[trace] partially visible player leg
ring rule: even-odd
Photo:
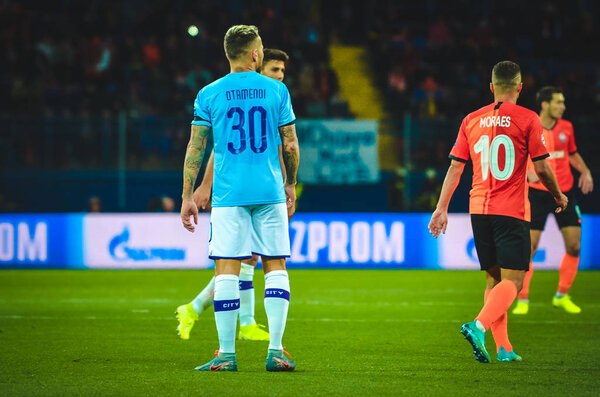
[[[254,271],[258,260],[258,256],[253,254],[252,258],[242,262],[240,274],[240,311],[239,315],[240,321],[240,326],[238,338],[244,340],[265,341],[269,341],[269,333],[264,330],[264,326],[255,322],[255,291],[253,284]]]
[[[214,276],[205,287],[191,303],[192,306],[196,313],[199,315],[208,308],[213,305],[215,288],[215,278]]]
[[[199,315],[213,304],[215,283],[215,279],[214,275],[207,285],[193,301],[187,304],[179,306],[176,311],[179,324],[177,328],[178,333],[182,339],[187,340],[189,339],[191,330],[193,327]]]
[[[489,287],[495,284],[495,279],[494,275],[499,272],[497,264],[497,258],[492,225],[489,217],[484,215],[478,215],[472,214],[471,220],[476,249],[480,263],[481,269],[486,271],[486,286]],[[485,346],[485,333],[487,329],[481,325],[478,327],[477,321],[472,321],[462,325],[460,331],[467,341],[471,344],[476,360],[485,363],[489,363],[491,358]],[[486,298],[485,306],[490,301]]]
[[[533,256],[534,256],[540,241],[541,235],[542,230],[538,230],[530,229],[531,245],[531,259],[528,270],[523,281],[523,286],[520,292],[519,291],[518,301],[515,307],[511,313],[519,315],[524,315],[528,313],[529,307],[529,297],[528,297],[531,280],[534,271],[533,264]]]
[[[512,313],[519,315],[524,315],[528,313],[529,309],[529,292],[531,280],[534,271],[533,264],[533,258],[538,247],[542,231],[544,230],[546,221],[549,214],[554,212],[556,205],[552,197],[548,192],[535,189],[529,189],[529,196],[531,215],[530,229],[531,249],[529,268],[523,282],[523,287],[519,293],[519,299]]]
[[[508,338],[507,325],[507,313],[504,313],[500,318],[492,323],[491,329],[494,340],[496,344],[497,352],[502,348],[508,352],[512,352],[512,346]],[[485,304],[492,290],[501,280],[500,268],[495,268],[492,273],[488,272],[486,274],[486,288],[484,296],[484,304]]]
[[[524,315],[528,313],[529,309],[529,296],[528,298],[529,289],[534,270],[533,266],[533,262],[530,262],[529,269],[526,273],[524,279],[523,283],[523,287],[519,293],[517,303],[512,311],[513,314],[520,315]]]
[[[232,259],[218,259],[216,267],[214,307],[215,311],[215,320],[219,339],[220,347],[219,352],[228,353],[235,353],[235,333],[237,325],[237,317],[239,313],[240,302],[239,281],[240,261]]]
[[[237,363],[235,353],[235,334],[240,303],[239,279],[240,261],[233,259],[216,259],[216,267],[214,305],[214,310],[215,320],[219,341],[219,349],[216,358],[203,365],[196,368],[196,370],[203,371],[237,371]]]
[[[508,316],[506,311],[495,321],[490,326],[494,340],[496,344],[497,352],[497,361],[522,361],[522,358],[514,352],[508,336],[507,324]],[[487,286],[484,297],[484,304],[485,304],[493,288],[500,282],[501,276],[499,270],[492,273],[494,274],[487,273]]]
[[[291,371],[295,368],[295,363],[284,356],[285,351],[283,350],[282,340],[286,324],[289,305],[290,291],[289,277],[285,265],[285,258],[267,258],[263,257],[263,266],[265,270],[265,292],[264,303],[268,321],[270,337],[266,366],[268,371]]]
[[[566,248],[566,252],[561,262],[559,271],[560,275],[558,289],[552,303],[556,308],[561,307],[567,312],[573,314],[577,314],[581,312],[581,308],[572,302],[568,292],[576,276],[578,270],[580,249],[581,227],[577,226],[570,226],[561,228]]]
[[[257,206],[253,213],[253,248],[255,252],[261,255],[263,267],[265,274],[265,296],[264,301],[268,322],[270,339],[266,363],[266,370],[271,371],[294,371],[295,363],[287,357],[283,348],[282,341],[287,319],[290,295],[290,288],[289,279],[285,264],[285,258],[290,256],[289,225],[288,227],[287,207],[285,203]]]
[[[479,314],[473,322],[467,323],[462,326],[461,332],[474,348],[475,359],[483,363],[487,363],[491,360],[490,356],[485,347],[485,333],[492,325],[496,321],[502,317],[515,299],[518,291],[516,281],[521,284],[525,271],[518,271],[502,269],[502,274],[503,280],[492,289],[482,309]],[[520,281],[514,272],[522,273]]]
[[[508,339],[506,310],[510,307],[522,287],[524,278],[531,259],[531,245],[530,226],[529,222],[507,217],[492,217],[490,222],[493,226],[494,242],[497,252],[497,263],[499,264],[501,281],[492,289],[482,310],[476,319],[477,328],[486,330],[495,324],[496,331],[494,335],[498,347],[498,361],[521,361],[516,354],[510,355],[512,348]],[[487,272],[497,280],[497,273],[493,273],[494,269],[490,268]]]
[[[494,285],[498,280],[498,273],[500,273],[500,281],[491,290],[480,313],[473,322],[464,324],[461,328],[461,332],[473,347],[476,360],[485,363],[490,362],[490,356],[485,347],[485,333],[495,321],[500,321],[497,328],[500,345],[507,343],[509,334],[502,335],[503,330],[506,326],[506,322],[503,323],[501,318],[512,304],[522,286],[524,278],[531,254],[531,244],[529,230],[529,223],[514,218],[490,216],[481,216],[471,215],[476,247],[482,269],[486,270],[488,287]]]
[[[525,271],[514,270],[510,269],[501,269],[502,281],[493,288],[489,294],[484,306],[475,320],[476,325],[479,330],[483,332],[487,331],[495,321],[499,320],[513,302],[517,295],[519,289],[522,285]]]
[[[249,260],[245,260],[241,265],[240,276],[240,281],[239,285],[240,289],[240,313],[239,317],[240,323],[240,327],[247,326],[255,323],[254,315],[255,313],[255,292],[253,284],[253,280],[256,263],[253,254],[253,258]],[[251,262],[249,263],[243,263],[245,262]]]
[[[219,342],[219,348],[216,358],[195,369],[201,371],[237,371],[237,363],[235,353],[235,341],[237,321],[240,304],[239,276],[241,265],[241,259],[249,259],[251,255],[252,237],[251,239],[252,221],[249,207],[219,207],[213,209],[211,213],[211,239],[209,243],[209,256],[216,261],[215,270],[215,280],[214,313]]]
[[[519,271],[508,269],[502,269],[502,281],[495,286],[490,293],[486,302],[476,319],[484,328],[484,330],[489,329],[492,323],[499,319],[502,314],[510,307],[517,295],[518,290],[521,286],[525,271]]]

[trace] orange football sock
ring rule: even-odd
[[[504,312],[499,319],[492,323],[491,328],[492,333],[496,346],[498,353],[500,347],[504,347],[507,352],[512,352],[512,346],[510,342],[508,337],[507,324],[507,312]],[[484,303],[487,301],[488,297],[492,290],[486,288],[484,298]]]
[[[558,293],[563,294],[567,294],[576,276],[579,262],[580,258],[572,256],[566,253],[565,254],[561,262],[559,271],[560,275],[558,289]]]
[[[526,272],[523,283],[523,286],[518,296],[519,300],[528,300],[528,295],[530,284],[534,269],[533,268],[533,264],[531,261],[529,265],[529,270]]]
[[[486,330],[488,330],[493,322],[499,319],[508,309],[516,297],[517,295],[517,286],[510,280],[503,280],[492,289],[484,306],[475,320],[479,321],[482,323]]]

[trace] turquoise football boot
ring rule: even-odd
[[[221,353],[217,350],[215,353],[215,358],[207,363],[201,366],[196,367],[195,370],[200,371],[209,371],[213,372],[222,371],[237,372],[237,364],[236,357],[235,353]]]
[[[515,353],[514,350],[510,352],[508,352],[503,348],[505,347],[500,347],[500,348],[497,355],[497,361],[501,362],[522,361],[522,357]]]
[[[268,349],[268,355],[266,361],[266,370],[270,372],[290,372],[294,371],[295,367],[295,362],[291,360],[291,356],[285,349],[279,350],[272,349]],[[287,355],[288,357],[284,356]]]
[[[482,363],[487,363],[491,362],[491,358],[485,347],[485,332],[480,331],[477,327],[475,321],[473,321],[462,325],[460,332],[464,337],[473,347],[473,352],[475,356],[476,360]]]

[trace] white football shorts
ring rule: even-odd
[[[243,259],[250,258],[253,253],[267,257],[290,257],[290,249],[289,230],[286,203],[279,203],[275,204],[268,204],[231,207],[213,207],[211,213],[209,248],[209,258],[214,259]]]

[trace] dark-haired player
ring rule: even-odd
[[[494,96],[494,102],[468,115],[463,119],[456,142],[450,154],[451,164],[443,184],[438,204],[429,224],[429,230],[436,238],[445,231],[448,223],[447,210],[452,195],[458,184],[466,162],[471,159],[473,166],[473,182],[470,197],[470,213],[476,248],[482,271],[486,270],[486,288],[483,307],[474,321],[462,325],[460,331],[471,345],[476,359],[484,364],[492,360],[485,346],[485,332],[491,328],[498,352],[497,361],[520,361],[521,357],[514,352],[507,333],[507,311],[522,287],[523,279],[528,268],[531,248],[529,230],[530,214],[526,178],[527,162],[529,155],[534,162],[535,171],[544,185],[550,190],[558,206],[556,212],[566,209],[568,199],[560,190],[553,172],[545,158],[549,156],[542,139],[542,126],[538,114],[515,104],[522,89],[520,68],[515,62],[503,61],[493,67],[490,88]]]
[[[264,50],[264,57],[263,64],[260,70],[260,73],[268,77],[270,77],[276,80],[283,82],[285,75],[285,66],[289,59],[289,56],[283,50],[266,48]]]
[[[581,227],[581,214],[575,198],[574,189],[574,179],[571,166],[578,170],[581,174],[577,185],[585,195],[593,190],[593,181],[591,173],[584,161],[577,151],[572,124],[562,118],[565,111],[565,98],[560,88],[548,86],[539,90],[536,97],[540,110],[540,117],[543,128],[543,136],[550,155],[548,162],[556,175],[561,191],[566,194],[569,199],[569,204],[565,211],[555,215],[559,227],[567,250],[560,263],[558,288],[552,302],[555,307],[562,308],[568,313],[577,314],[581,312],[581,308],[572,302],[568,292],[576,276],[580,257]],[[529,195],[531,206],[531,227],[532,259],[537,249],[548,214],[552,212],[553,206],[553,201],[551,196],[532,170],[531,164],[528,176],[530,188]],[[530,268],[526,275],[517,305],[513,310],[513,314],[527,314],[529,309],[528,295],[530,282],[533,272],[533,265],[531,261]]]
[[[240,299],[239,328],[238,339],[258,341],[269,341],[269,334],[262,325],[255,322],[255,290],[253,284],[254,273],[259,256],[253,253],[252,258],[242,260],[240,275]],[[190,303],[177,307],[177,316],[179,323],[177,329],[179,336],[185,340],[189,339],[191,331],[199,315],[205,310],[213,305],[215,278],[214,276],[206,286]],[[282,50],[265,48],[262,66],[259,71],[266,76],[282,82],[285,76],[285,66],[290,57]],[[194,193],[194,200],[198,208],[209,209],[213,183],[214,157],[212,152],[201,183]],[[285,179],[285,170],[280,146],[280,161],[284,181]]]

